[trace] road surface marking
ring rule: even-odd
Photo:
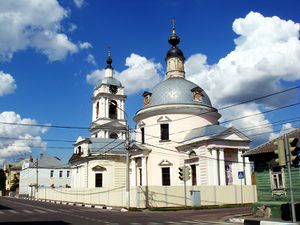
[[[9,210],[7,211],[15,214],[20,213],[14,210]]]
[[[26,213],[32,214],[33,212],[29,210],[21,210]]]
[[[44,208],[45,211],[54,212],[52,213],[57,213],[58,211],[57,210],[53,210]]]
[[[58,209],[63,212],[72,213],[74,211],[62,209]]]
[[[44,213],[42,214],[46,213],[47,213],[47,212],[37,209],[35,209],[33,210],[39,213]]]

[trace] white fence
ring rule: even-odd
[[[127,195],[124,187],[117,188],[95,188],[91,189],[85,188],[80,189],[66,188],[40,188],[38,192],[38,199],[48,200],[95,205],[100,205],[124,207],[127,207]],[[187,205],[192,206],[191,192],[200,194],[198,205],[218,205],[229,204],[252,203],[257,201],[256,185],[245,185],[241,186],[237,185],[232,185],[228,186],[187,186]],[[141,186],[139,187],[131,187],[130,194],[130,206],[139,208],[156,207],[175,207],[184,205],[185,200],[184,197],[184,186],[148,186],[150,187]]]

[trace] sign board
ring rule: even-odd
[[[238,179],[244,179],[244,171],[238,171]]]

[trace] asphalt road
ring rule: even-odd
[[[75,225],[92,225],[96,224],[125,225],[157,225],[161,224],[176,225],[199,224],[205,225],[214,224],[231,224],[223,221],[222,218],[229,217],[236,214],[249,213],[251,208],[236,208],[220,209],[198,210],[191,210],[164,212],[122,212],[118,209],[108,210],[76,206],[64,205],[14,198],[4,197],[0,197],[0,225],[28,225],[55,225],[66,225],[70,224]]]

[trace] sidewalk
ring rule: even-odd
[[[252,215],[237,215],[234,217],[228,218],[228,221],[233,223],[237,223],[242,224],[240,223],[247,225],[300,225],[300,222],[293,223],[290,221],[284,221],[278,218],[263,218]]]

